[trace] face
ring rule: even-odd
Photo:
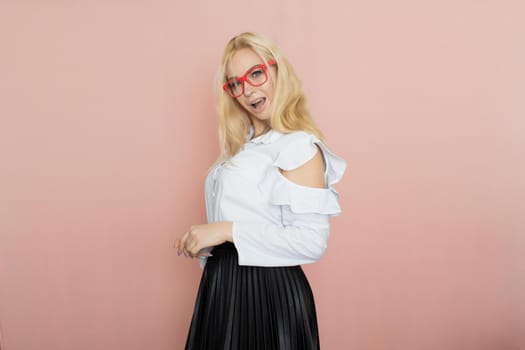
[[[269,120],[271,116],[271,106],[274,94],[275,74],[275,66],[268,65],[267,71],[268,79],[265,83],[259,86],[253,86],[244,80],[244,93],[236,99],[243,108],[249,112],[252,121],[257,122],[253,117],[261,121]],[[226,74],[228,79],[242,77],[256,65],[268,63],[262,60],[254,51],[248,48],[244,48],[237,51],[231,59],[226,68]],[[258,70],[254,72],[253,79],[257,79],[256,74],[264,74]]]

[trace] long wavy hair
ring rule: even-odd
[[[271,59],[276,61],[277,72],[276,76],[274,95],[269,126],[273,129],[285,133],[296,131],[305,131],[315,135],[325,143],[324,137],[312,118],[301,83],[291,65],[279,48],[268,38],[256,33],[246,32],[236,36],[229,41],[225,48],[219,68],[217,72],[215,84],[216,98],[216,110],[218,115],[220,154],[216,162],[227,161],[241,150],[246,141],[246,137],[251,124],[248,112],[239,104],[237,100],[232,98],[223,90],[223,86],[227,79],[226,74],[226,67],[233,56],[239,49],[248,48],[252,50],[265,62]]]

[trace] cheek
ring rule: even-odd
[[[247,102],[243,100],[238,99],[236,102],[238,103],[240,107],[246,110],[249,108],[247,107],[249,107]]]
[[[269,80],[267,85],[266,92],[272,97],[275,90],[277,82],[275,76],[272,76],[271,80]]]
[[[275,87],[273,83],[271,84],[267,87],[266,91],[265,91],[268,97],[273,98],[274,93],[275,89]]]

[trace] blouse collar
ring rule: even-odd
[[[267,132],[254,138],[252,138],[254,133],[254,128],[250,124],[250,129],[247,138],[246,137],[247,142],[258,144],[268,144],[272,142],[278,138],[280,134],[279,132],[272,129],[271,129]]]

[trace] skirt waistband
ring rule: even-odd
[[[236,253],[236,249],[234,244],[231,242],[228,242],[228,241],[214,247],[211,252],[213,256],[218,256],[226,254]]]

